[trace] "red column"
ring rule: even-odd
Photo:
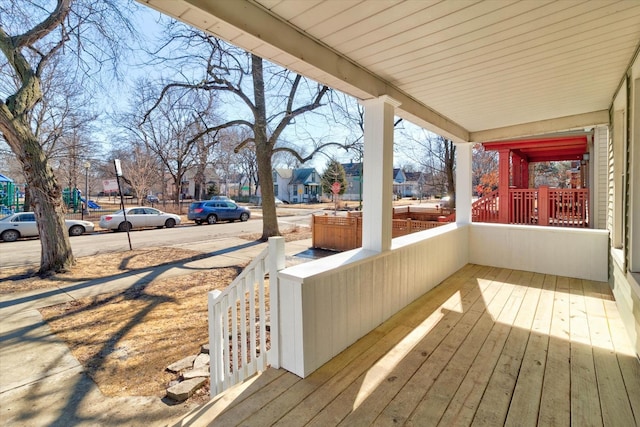
[[[538,190],[537,204],[538,220],[538,224],[546,226],[549,225],[549,211],[550,207],[549,198],[549,186],[540,186]]]
[[[513,181],[512,185],[517,188],[523,188],[524,184],[522,181],[522,158],[518,155],[513,152],[511,156],[512,166],[512,171]]]
[[[499,181],[498,185],[499,203],[499,223],[509,223],[509,196],[510,174],[510,149],[499,150]]]

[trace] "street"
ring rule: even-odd
[[[246,222],[220,223],[212,225],[202,225],[198,226],[189,221],[171,229],[155,229],[135,230],[130,232],[131,244],[133,249],[157,246],[180,246],[187,249],[197,245],[199,250],[203,250],[203,246],[207,241],[218,240],[241,235],[262,233],[262,220],[260,212],[252,212],[252,218]],[[103,231],[70,238],[73,251],[76,257],[81,257],[104,253],[124,251],[129,249],[127,234],[123,232],[107,232]],[[12,242],[6,242],[0,241],[0,268],[21,266],[32,264],[39,264],[41,248],[39,239],[34,238]],[[310,226],[310,215],[315,212],[303,209],[289,209],[278,213],[287,215],[278,217],[279,226],[281,231],[294,226]]]

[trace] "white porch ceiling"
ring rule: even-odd
[[[267,59],[361,99],[387,95],[402,102],[397,115],[459,141],[481,141],[586,127],[608,122],[608,111],[614,95],[639,47],[640,37],[640,0],[574,0],[486,0],[407,0],[137,0],[171,16],[204,30]]]

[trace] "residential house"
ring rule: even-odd
[[[233,1],[139,0],[144,3],[308,77],[358,98],[364,110],[363,248],[288,268],[270,276],[270,287],[280,290],[269,323],[276,342],[269,358],[270,369],[189,417],[202,423],[299,424],[390,425],[408,423],[509,425],[640,425],[640,367],[640,69],[640,4],[637,0],[557,2],[320,2],[241,0]],[[588,228],[472,222],[472,144],[530,138],[544,150],[559,143],[548,135],[577,130],[592,132],[582,156],[588,169],[590,219]],[[397,116],[450,139],[456,144],[456,223],[391,240],[391,210],[394,187],[393,135]],[[525,155],[505,149],[501,180],[515,163],[519,179],[524,178]]]
[[[341,195],[341,199],[345,201],[362,201],[362,162],[355,163],[351,162],[349,163],[343,163],[342,166],[345,170],[346,182],[346,187],[345,192]]]
[[[401,168],[393,168],[393,194],[397,197],[405,197],[404,195],[408,190],[407,181],[405,173]]]
[[[304,168],[300,169],[294,169],[288,187],[289,196],[287,200],[291,203],[306,203],[318,201],[322,194],[320,180],[320,176],[314,168]]]
[[[287,202],[292,203],[292,199],[290,190],[289,185],[293,176],[294,169],[282,168],[276,168],[273,172],[274,193],[276,198]]]
[[[404,190],[403,197],[409,197],[422,199],[427,195],[426,180],[424,172],[405,172],[406,181]]]

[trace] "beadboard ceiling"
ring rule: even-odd
[[[397,114],[418,124],[459,141],[485,140],[586,127],[607,122],[612,99],[638,49],[640,38],[640,1],[510,0],[477,1],[473,0],[182,0],[138,0],[143,3],[274,62],[361,99],[387,95],[401,102]]]

